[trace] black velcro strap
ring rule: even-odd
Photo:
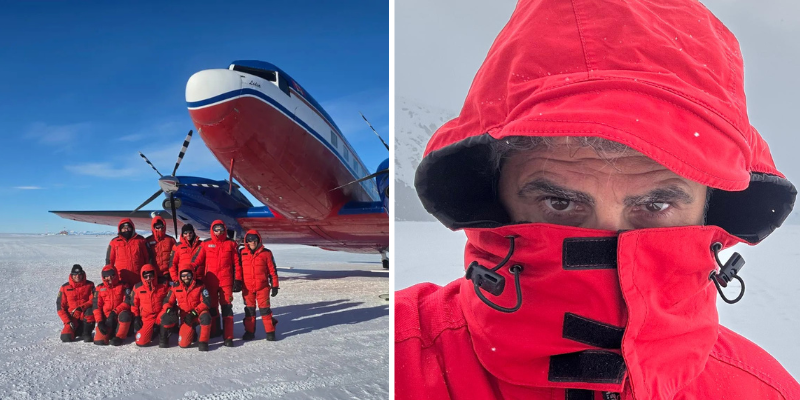
[[[606,238],[568,238],[563,241],[563,256],[562,260],[563,268],[567,270],[596,269],[613,269],[617,268],[617,237],[608,237]]]
[[[589,390],[579,389],[566,389],[565,400],[594,400],[594,392]]]
[[[580,352],[557,355],[550,357],[548,380],[554,382],[610,383],[621,384],[626,370],[622,356],[615,353],[603,351],[588,350]]]
[[[566,313],[564,317],[563,330],[563,337],[578,342],[605,349],[620,349],[622,339],[624,332],[623,328],[618,327],[606,324],[570,313]]]

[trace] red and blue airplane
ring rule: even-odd
[[[220,181],[197,177],[175,175],[191,139],[192,132],[187,136],[172,174],[165,177],[142,155],[160,176],[160,189],[134,211],[50,211],[64,218],[85,222],[116,226],[121,218],[132,218],[138,227],[147,227],[155,214],[173,218],[176,233],[179,225],[191,223],[200,235],[209,231],[211,222],[222,219],[236,238],[242,238],[246,230],[256,229],[267,243],[300,244],[338,251],[381,254],[384,268],[388,268],[388,158],[382,162],[375,173],[370,173],[332,119],[307,91],[281,69],[267,62],[246,60],[233,62],[228,69],[215,69],[200,71],[191,76],[186,87],[186,103],[195,127],[211,152],[230,172],[231,180]],[[164,210],[139,211],[163,193],[166,198],[162,204]],[[256,207],[241,193],[234,177],[250,194],[265,205]]]

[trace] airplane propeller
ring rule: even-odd
[[[171,175],[165,176],[158,171],[158,170],[143,153],[139,152],[139,154],[152,169],[160,175],[159,183],[160,189],[130,213],[132,214],[144,207],[158,197],[162,193],[168,194],[171,208],[171,212],[176,236],[178,235],[177,222],[177,218],[174,194],[179,188],[184,185],[179,182],[175,175],[190,143],[194,131],[190,130],[184,142]]]
[[[364,181],[375,178],[376,176],[389,172],[388,166],[386,169],[380,170],[372,174],[356,180],[350,182],[335,188],[330,191],[337,190],[346,186]],[[389,148],[388,144],[382,139],[382,138],[363,114],[359,112],[359,113],[367,124],[376,135],[383,144],[388,152]]]

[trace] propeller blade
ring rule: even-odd
[[[139,155],[145,160],[148,165],[150,165],[153,170],[159,174],[159,176],[163,177],[163,176],[150,161],[143,153],[139,152]]]
[[[191,140],[193,131],[191,130],[190,130],[184,142],[181,150],[178,156],[178,158],[176,164],[172,173],[172,176],[175,176],[177,170],[183,158]]]
[[[151,202],[155,199],[163,192],[160,188],[156,193],[155,193],[143,203],[130,213],[132,214],[139,210]]]
[[[368,125],[384,145],[386,147],[387,151],[389,150],[389,146],[386,143],[382,138],[372,126],[363,114],[359,112],[359,113]]]
[[[331,190],[332,191],[339,189],[352,184],[361,182],[370,179],[374,178],[379,175],[384,173],[388,173],[388,167],[387,169],[381,170],[376,172],[372,174],[359,179],[340,186]]]
[[[169,194],[171,208],[171,212],[174,226],[175,237],[180,237],[177,226],[177,217],[173,193]]]

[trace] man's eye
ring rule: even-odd
[[[669,208],[671,204],[664,202],[654,202],[652,203],[648,203],[644,205],[644,207],[648,212],[652,212],[654,213],[663,211]]]
[[[553,197],[549,197],[545,200],[545,204],[550,208],[556,211],[571,211],[574,207],[574,203],[570,200],[562,198]]]

